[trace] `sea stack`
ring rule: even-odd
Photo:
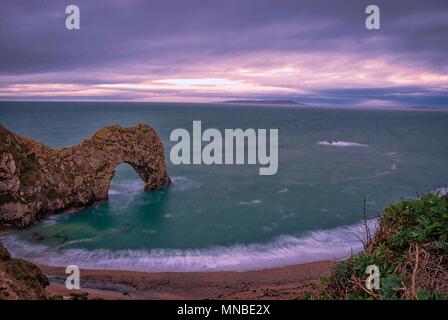
[[[100,129],[92,137],[73,147],[53,149],[37,141],[17,135],[0,125],[0,229],[22,228],[50,214],[62,211],[83,208],[96,202],[106,200],[111,180],[114,175],[116,166],[121,163],[127,163],[133,167],[145,184],[144,189],[148,191],[167,186],[170,182],[165,163],[163,146],[156,132],[146,124],[140,124],[134,127],[126,128],[116,125]]]

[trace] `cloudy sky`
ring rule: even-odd
[[[368,0],[140,0],[2,0],[0,6],[0,100],[87,100],[136,101],[217,101],[235,99],[292,99],[309,104],[324,105],[391,106],[448,106],[448,1],[444,0]],[[81,28],[75,32],[65,29],[65,7],[71,4],[79,5],[81,13]],[[370,4],[377,4],[381,11],[381,30],[366,30],[364,9]]]

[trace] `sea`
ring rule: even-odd
[[[151,192],[143,192],[143,183],[132,167],[126,164],[118,165],[110,187],[108,200],[74,212],[61,212],[26,229],[1,235],[0,240],[14,256],[53,266],[77,265],[81,268],[150,271],[191,271],[254,270],[329,259],[343,259],[363,249],[362,240],[365,236],[365,220],[371,231],[375,229],[378,217],[390,202],[415,198],[422,193],[444,191],[448,182],[448,112],[443,110],[419,109],[355,108],[201,103],[58,102],[0,102],[0,122],[15,133],[36,139],[52,147],[72,146],[91,136],[97,129],[115,124],[129,127],[143,122],[154,128],[163,142],[167,167],[172,183],[169,187]],[[232,129],[278,129],[278,173],[270,176],[258,175],[259,165],[173,165],[168,154],[175,143],[170,141],[170,133],[178,127],[191,131],[194,120],[201,120],[203,128]]]

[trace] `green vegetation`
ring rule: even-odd
[[[37,157],[36,153],[31,153],[26,156],[26,158],[21,159],[20,164],[20,168],[21,176],[20,178],[21,182],[25,185],[31,185],[35,184],[39,176],[39,172],[40,168],[38,164]]]
[[[7,203],[13,202],[17,202],[16,198],[15,198],[11,195],[7,193],[4,193],[0,194],[0,205]]]
[[[321,284],[312,288],[305,298],[310,299],[446,299],[448,295],[448,196],[441,197],[437,194],[429,194],[415,200],[403,200],[388,207],[379,219],[379,228],[373,237],[367,236],[367,241],[363,252],[337,265],[330,278],[322,279]],[[378,265],[380,272],[380,289],[368,289],[365,284],[367,276],[366,267],[370,265]]]
[[[96,167],[95,173],[97,174],[108,168],[108,164],[106,163],[103,164],[97,168]]]
[[[61,197],[63,197],[56,191],[58,190],[52,189],[50,190],[49,190],[47,194],[47,198],[50,200],[56,200],[60,198]]]

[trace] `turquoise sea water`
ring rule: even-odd
[[[0,239],[14,255],[53,265],[77,264],[82,267],[164,271],[223,270],[247,270],[331,258],[342,258],[361,248],[361,243],[353,233],[362,234],[363,196],[367,196],[367,216],[372,218],[391,201],[413,197],[419,192],[428,192],[448,184],[448,111],[326,109],[322,108],[199,104],[139,103],[16,103],[0,102],[0,122],[15,133],[32,137],[54,147],[71,146],[89,137],[99,128],[116,123],[127,127],[143,122],[155,128],[163,142],[168,167],[173,183],[169,188],[149,193],[142,192],[143,184],[129,165],[119,165],[109,192],[109,201],[72,213],[56,215],[30,228],[4,236]],[[193,120],[201,120],[203,128],[279,128],[279,170],[275,176],[258,176],[258,166],[240,165],[223,166],[187,165],[174,166],[169,162],[170,134],[175,127],[191,130]],[[341,140],[341,145],[326,145],[320,141]]]

